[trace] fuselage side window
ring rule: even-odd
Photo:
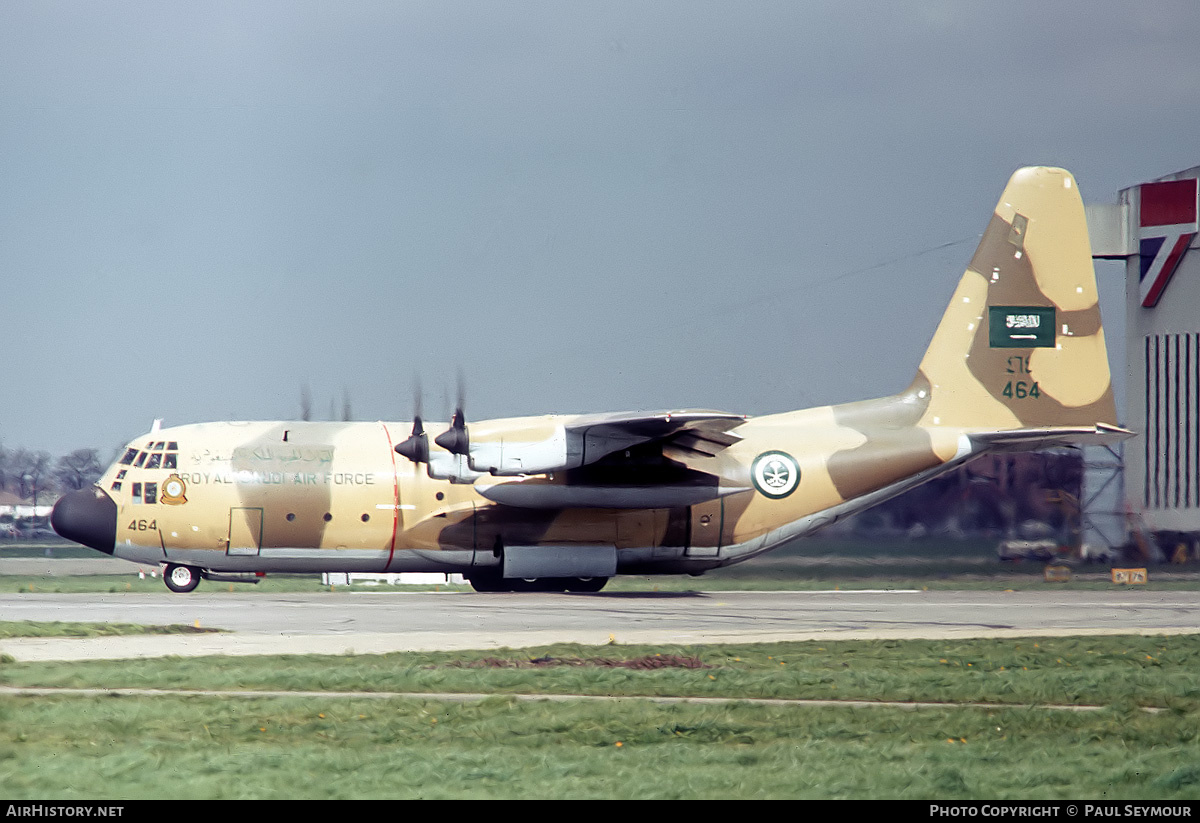
[[[131,500],[133,504],[142,504],[142,483],[133,483],[131,490]]]
[[[157,501],[157,483],[144,483],[144,504],[155,504]]]

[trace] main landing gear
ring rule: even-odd
[[[478,592],[599,592],[610,579],[606,577],[568,578],[534,578],[530,579],[504,578],[497,574],[477,574],[467,577],[472,587]]]

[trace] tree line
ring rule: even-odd
[[[63,493],[88,487],[97,481],[105,469],[100,460],[98,450],[93,448],[77,449],[56,459],[47,451],[20,448],[11,450],[0,445],[0,489],[27,500],[39,499],[54,493]]]

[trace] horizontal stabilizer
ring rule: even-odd
[[[973,447],[972,452],[997,451],[1029,451],[1046,448],[1088,445],[1099,445],[1110,446],[1135,435],[1133,431],[1103,423],[1088,427],[1058,427],[1039,429],[1025,429],[969,434]]]

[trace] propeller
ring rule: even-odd
[[[468,454],[469,448],[469,438],[466,430],[464,413],[460,406],[454,413],[450,428],[434,439],[435,443],[453,454],[464,455]]]
[[[419,377],[415,377],[414,382],[414,412],[412,432],[407,439],[395,447],[395,451],[415,463],[429,463],[429,449],[428,438],[424,430],[421,415],[421,391]]]
[[[465,422],[465,415],[463,410],[465,403],[465,386],[463,374],[460,368],[457,377],[458,397],[450,428],[434,439],[435,443],[453,454],[466,456],[469,452],[469,439]]]
[[[429,447],[427,435],[424,431],[420,415],[415,415],[411,435],[404,441],[395,447],[395,451],[415,463],[427,463],[429,459]]]

